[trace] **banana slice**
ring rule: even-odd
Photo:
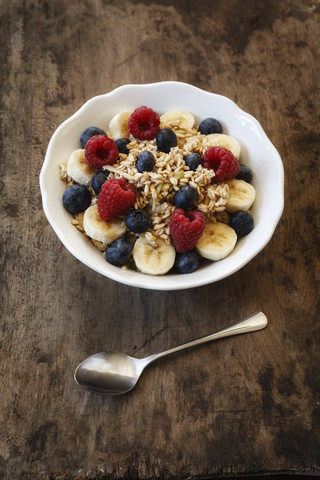
[[[229,199],[226,205],[226,210],[232,213],[239,210],[249,210],[254,202],[256,193],[254,187],[250,184],[242,180],[233,179],[225,182],[229,187]]]
[[[222,134],[209,134],[204,138],[203,143],[205,147],[209,148],[213,146],[219,146],[227,149],[231,151],[235,157],[239,160],[241,152],[241,148],[239,142],[234,138],[228,135]]]
[[[119,138],[129,138],[129,134],[130,134],[128,127],[128,122],[129,118],[133,112],[133,110],[129,110],[131,111],[127,111],[121,112],[115,115],[111,120],[109,124],[109,130],[110,134],[114,140],[115,140]]]
[[[234,248],[237,241],[237,236],[234,230],[229,226],[220,222],[215,223],[206,223],[203,233],[196,245],[196,249],[201,256],[210,260],[215,261],[221,260],[231,253]]]
[[[157,247],[153,247],[144,237],[140,237],[135,243],[132,254],[136,266],[138,270],[145,274],[156,275],[161,275],[165,274],[173,267],[175,259],[175,249],[171,244],[167,245],[165,241],[159,238],[157,241],[158,245]]]
[[[85,212],[83,219],[83,227],[87,235],[94,240],[98,241],[106,245],[110,244],[111,242],[124,235],[126,231],[125,221],[118,220],[106,221],[101,218],[98,211],[97,205],[90,206]]]
[[[174,129],[190,130],[194,127],[195,120],[194,116],[190,112],[182,110],[172,110],[163,114],[160,118],[160,125],[162,129],[166,126],[170,126]]]
[[[95,170],[91,168],[86,160],[85,155],[85,149],[78,149],[73,151],[69,158],[67,162],[67,175],[73,179],[76,183],[83,185],[88,185]]]

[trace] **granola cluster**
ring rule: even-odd
[[[188,184],[196,189],[198,194],[195,208],[213,220],[216,214],[224,211],[229,197],[229,189],[227,184],[211,184],[215,171],[206,169],[200,165],[196,171],[190,170],[183,159],[191,152],[203,153],[208,147],[206,143],[206,136],[199,134],[195,129],[188,132],[176,129],[175,132],[178,139],[178,145],[172,148],[168,154],[158,151],[155,140],[138,141],[134,138],[127,146],[129,155],[120,154],[117,163],[103,167],[110,172],[109,178],[124,178],[135,186],[137,195],[134,208],[147,208],[151,216],[153,227],[143,234],[151,243],[155,243],[158,236],[170,244],[169,219],[175,208],[173,201],[174,195],[183,186]],[[155,166],[153,171],[140,173],[135,166],[137,155],[145,150],[151,151],[155,159]],[[171,124],[171,129],[175,126]]]

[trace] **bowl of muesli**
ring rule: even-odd
[[[40,186],[44,211],[49,222],[59,238],[72,255],[95,271],[115,281],[135,287],[159,290],[173,290],[197,287],[226,278],[243,267],[263,249],[271,238],[282,214],[284,202],[284,175],[282,162],[279,154],[256,119],[242,110],[231,100],[223,96],[205,91],[185,83],[169,81],[150,84],[124,85],[106,94],[97,96],[89,100],[74,114],[60,125],[51,138],[40,175]]]

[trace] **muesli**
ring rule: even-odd
[[[74,150],[66,162],[60,163],[60,178],[68,184],[62,199],[65,207],[73,215],[72,222],[102,252],[109,263],[124,268],[134,268],[146,274],[161,275],[169,272],[190,273],[197,269],[203,258],[212,261],[221,260],[231,253],[239,237],[246,235],[253,229],[253,217],[249,211],[255,199],[255,191],[251,183],[252,173],[249,167],[239,163],[241,151],[239,142],[233,137],[223,134],[221,122],[213,118],[206,118],[196,128],[194,115],[184,110],[172,110],[160,116],[150,108],[142,106],[132,111],[121,112],[113,117],[106,132],[99,127],[88,127],[80,136],[81,147]]]

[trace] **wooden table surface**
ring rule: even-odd
[[[293,472],[320,474],[319,263],[319,1],[304,0],[150,1],[139,0],[45,1],[37,0],[4,0],[0,2],[1,157],[1,330],[0,371],[1,378],[0,479],[157,479],[210,478],[218,475]],[[180,80],[228,97],[259,120],[282,157],[285,170],[285,210],[274,235],[267,247],[242,270],[215,284],[184,291],[161,292],[127,287],[101,276],[80,263],[61,244],[42,211],[38,177],[49,140],[55,129],[90,97],[110,91],[121,84],[163,81]],[[142,357],[212,332],[261,309],[270,319],[266,331],[227,339],[164,360],[147,369],[135,390],[125,396],[110,398],[84,392],[73,380],[74,369],[87,355],[111,348]]]

